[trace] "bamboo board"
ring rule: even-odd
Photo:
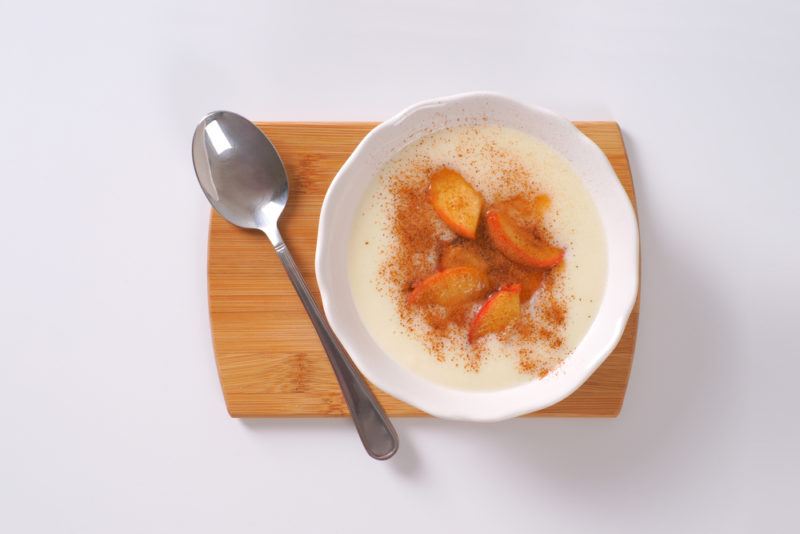
[[[228,411],[232,417],[264,417],[345,416],[348,412],[333,373],[312,326],[277,257],[261,232],[238,229],[212,212],[209,232],[208,273],[209,307],[217,366]],[[311,290],[319,302],[314,263],[319,211],[329,183],[348,156],[376,123],[260,123],[259,127],[269,136],[285,163],[290,179],[290,200],[281,222],[282,234]],[[616,417],[621,409],[632,363],[636,338],[639,306],[638,300],[619,345],[600,368],[573,395],[553,406],[529,415],[571,417]],[[615,122],[577,122],[576,126],[597,143],[607,156],[634,205],[635,199],[630,170],[620,130]],[[395,416],[423,416],[422,412],[373,388],[388,414]]]

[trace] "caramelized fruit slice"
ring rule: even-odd
[[[527,266],[544,268],[553,267],[562,261],[564,250],[549,245],[538,240],[529,232],[516,223],[506,214],[502,210],[490,209],[486,215],[487,230],[494,246],[504,255],[511,260]]]
[[[490,296],[479,310],[470,327],[468,338],[470,343],[487,334],[501,331],[518,319],[521,315],[520,302],[521,285],[517,284],[504,286]]]
[[[446,246],[442,252],[439,263],[441,269],[447,269],[455,267],[472,267],[482,271],[487,271],[488,265],[479,252],[474,246],[470,246],[466,244],[452,244]]]
[[[438,272],[419,282],[409,295],[408,300],[409,304],[434,304],[448,307],[455,306],[480,298],[488,288],[488,277],[483,271],[470,267],[455,267]]]
[[[433,208],[442,220],[459,236],[474,239],[480,216],[483,200],[480,194],[457,172],[448,168],[443,168],[431,175],[428,195]]]

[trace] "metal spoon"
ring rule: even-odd
[[[278,222],[288,198],[288,178],[280,157],[267,137],[250,121],[232,112],[218,111],[205,116],[195,130],[192,145],[192,157],[198,180],[209,201],[221,216],[233,224],[244,228],[261,230],[266,234],[276,251],[314,326],[331,363],[358,432],[366,450],[374,459],[389,459],[398,449],[398,437],[386,415],[335,336],[316,304],[279,232]]]

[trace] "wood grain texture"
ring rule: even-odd
[[[210,316],[218,370],[228,410],[232,417],[317,416],[342,416],[348,413],[334,376],[312,326],[277,257],[262,233],[236,228],[212,212],[209,235],[208,280]],[[283,236],[312,292],[320,300],[314,270],[314,261],[319,211],[329,183],[347,157],[376,123],[264,123],[259,125],[276,146],[288,170],[291,194],[281,225]],[[566,417],[616,417],[621,409],[631,368],[636,338],[639,306],[638,299],[621,341],[603,365],[572,395],[558,404],[530,415]],[[621,133],[616,122],[577,122],[577,126],[600,146],[607,156],[635,206],[633,185]],[[420,416],[425,414],[373,388],[388,413],[393,416]]]

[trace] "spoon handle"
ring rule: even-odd
[[[395,430],[382,408],[357,370],[331,329],[326,319],[317,306],[285,243],[279,242],[275,249],[296,291],[308,314],[332,366],[361,440],[369,455],[382,461],[389,458],[398,450],[398,438]]]

